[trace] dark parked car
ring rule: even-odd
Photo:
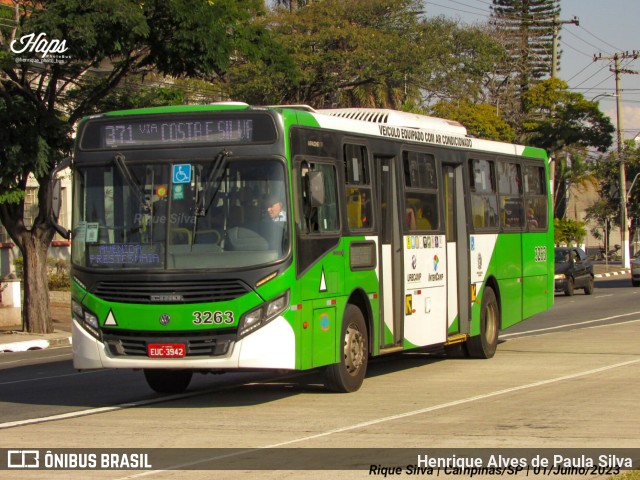
[[[555,291],[562,291],[568,296],[573,295],[575,289],[584,289],[585,294],[589,295],[593,293],[594,289],[594,279],[593,266],[583,250],[577,247],[559,247],[555,249]]]

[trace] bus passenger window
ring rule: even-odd
[[[478,228],[482,229],[499,227],[499,219],[498,202],[496,191],[495,162],[487,160],[481,160],[469,159],[469,181],[471,193],[472,221],[474,228]]]
[[[343,152],[344,156],[343,160],[345,180],[345,191],[347,215],[347,224],[350,230],[367,229],[373,227],[373,212],[371,202],[371,183],[369,169],[369,160],[366,147],[361,145],[345,144]]]
[[[403,155],[405,212],[405,226],[408,231],[426,231],[438,229],[439,224],[438,218],[437,181],[435,159],[433,155],[420,152],[404,151]]]
[[[527,222],[529,230],[547,230],[548,204],[545,185],[546,185],[544,168],[538,166],[528,165],[524,167],[524,191],[527,210]]]

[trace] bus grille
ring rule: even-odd
[[[185,344],[187,357],[211,357],[222,356],[227,354],[236,337],[236,334],[216,335],[193,335],[182,337],[176,337],[174,332],[169,336],[159,336],[150,337],[138,335],[103,334],[103,340],[112,356],[127,356],[148,357],[148,352],[147,348],[148,344],[161,343],[178,343]]]
[[[163,282],[152,282],[120,281],[100,281],[93,290],[93,294],[106,301],[124,303],[147,304],[167,303],[176,304],[184,304],[233,300],[250,292],[250,288],[244,283],[238,280],[190,280]]]

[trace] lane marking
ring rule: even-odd
[[[168,395],[114,405],[64,413],[43,417],[0,423],[0,430],[5,429],[35,424],[81,417],[91,415],[121,410],[131,408],[151,405],[206,395],[238,387],[239,386],[256,384],[256,382],[267,382],[276,378],[283,378],[271,375],[261,379],[254,374],[248,381],[239,381],[234,377],[229,379],[232,383],[184,393]],[[94,370],[79,373],[90,373],[109,372],[112,370],[104,369]]]
[[[216,391],[213,389],[209,389],[205,391],[198,391],[181,394],[172,395],[126,403],[110,406],[95,408],[43,417],[0,423],[0,430],[10,428],[60,420],[76,418],[91,415],[102,413],[106,413],[135,407],[151,405],[170,401],[202,395]]]
[[[637,311],[624,314],[616,315],[608,317],[570,324],[566,324],[526,331],[500,335],[500,339],[516,336],[521,336],[530,333],[534,333],[551,331],[569,327],[579,326],[592,324],[594,323],[606,321],[633,315],[639,315],[640,311]],[[640,320],[636,319],[637,320],[630,320],[627,322],[622,323],[630,323],[635,322]]]
[[[153,470],[118,478],[118,480],[128,480],[152,475],[169,471],[179,470],[201,464],[242,455],[253,452],[257,448],[277,448],[308,441],[384,423],[407,418],[444,409],[504,395],[575,379],[601,373],[623,367],[640,364],[640,358],[576,373],[504,389],[432,406],[403,413],[383,417],[329,430],[319,433],[286,441],[240,451],[232,453],[174,465],[162,470]]]

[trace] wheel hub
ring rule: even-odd
[[[344,353],[347,372],[351,375],[355,375],[357,371],[361,368],[365,360],[365,353],[366,349],[364,335],[352,324],[348,326],[345,336]]]

